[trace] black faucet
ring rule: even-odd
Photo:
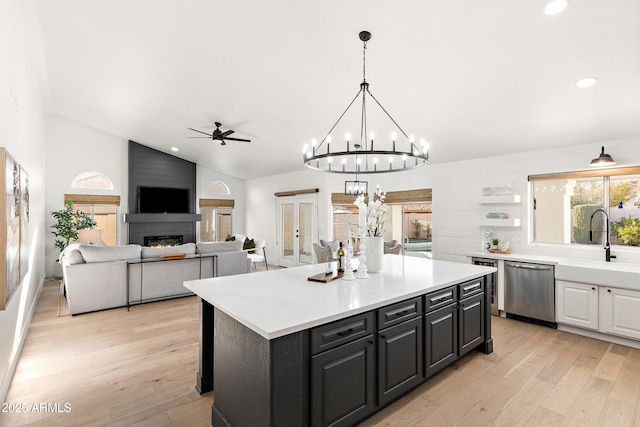
[[[598,209],[592,213],[590,220],[590,241],[593,241],[592,222],[593,218],[597,212],[601,212],[605,215],[606,223],[606,242],[604,247],[605,251],[605,261],[610,262],[612,258],[616,258],[616,256],[611,254],[610,244],[609,239],[610,230],[609,229],[609,218],[607,212],[603,209]]]

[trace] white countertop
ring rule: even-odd
[[[566,258],[555,257],[549,256],[528,254],[514,253],[509,254],[495,253],[484,251],[473,252],[465,253],[464,256],[473,257],[495,259],[515,261],[526,262],[550,264],[551,265],[556,265],[567,261]]]
[[[308,277],[324,271],[324,264],[320,264],[184,282],[184,286],[214,306],[267,339],[272,339],[334,321],[417,296],[496,271],[494,268],[390,254],[385,255],[383,273],[369,273],[370,278],[351,281],[338,279],[326,284],[308,281]]]
[[[479,251],[463,254],[469,257],[474,257],[549,264],[555,265],[554,273],[555,279],[569,281],[636,290],[640,290],[640,264],[625,263],[614,261],[610,262],[561,258],[538,255],[516,254],[502,254]]]

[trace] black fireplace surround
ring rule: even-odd
[[[124,221],[128,223],[128,243],[149,246],[147,237],[154,237],[181,236],[181,243],[196,242],[196,222],[200,220],[200,214],[196,214],[196,164],[137,143],[133,141],[129,141],[128,213],[124,214]],[[140,188],[149,189],[163,189],[161,193],[145,194],[152,197],[152,205],[158,205],[163,207],[149,210],[139,211],[139,192]],[[182,200],[179,206],[166,205],[173,199],[169,196],[172,190],[181,193],[185,198],[188,193],[188,201]]]

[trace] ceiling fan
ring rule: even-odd
[[[220,145],[226,145],[226,140],[233,141],[247,142],[251,142],[251,140],[231,137],[228,137],[236,131],[232,130],[222,131],[219,129],[222,123],[215,122],[216,129],[210,134],[196,129],[188,128],[188,129],[208,136],[206,137],[189,137],[192,138],[209,138],[215,141],[220,141]]]

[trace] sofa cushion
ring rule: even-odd
[[[68,265],[81,264],[86,263],[82,255],[78,249],[82,244],[75,242],[68,245],[62,252],[60,256],[60,262]]]
[[[184,253],[188,255],[193,255],[196,251],[196,247],[195,243],[187,243],[179,245],[164,247],[142,247],[141,252],[141,258],[144,259],[155,258],[159,258],[163,255],[169,254]]]
[[[201,242],[196,245],[198,255],[199,254],[209,254],[223,252],[234,252],[241,251],[243,246],[243,241],[235,240],[236,241],[214,242]]]
[[[80,245],[78,249],[82,255],[86,263],[101,262],[124,260],[135,260],[140,259],[141,251],[141,246],[136,244],[128,244],[130,245],[111,246],[89,245]]]

